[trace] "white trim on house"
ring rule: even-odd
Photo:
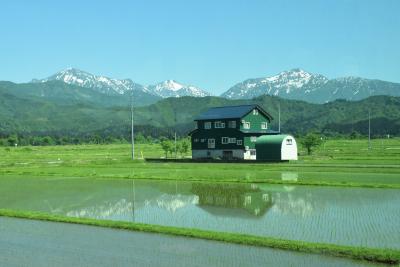
[[[261,129],[267,129],[267,122],[261,122]]]
[[[221,139],[221,143],[224,144],[228,144],[229,142],[229,138],[227,137],[222,137]]]
[[[223,151],[232,151],[232,157],[235,159],[244,159],[245,151],[242,149],[209,149],[211,150],[203,149],[197,149],[192,150],[192,158],[194,159],[213,158],[223,158]]]
[[[243,121],[243,129],[250,129],[251,127],[250,122]]]
[[[228,141],[228,143],[236,143],[236,138],[229,138]]]
[[[244,159],[249,160],[256,160],[256,150],[254,149],[249,149],[245,151],[244,155]]]
[[[215,123],[214,121],[214,127],[218,129],[219,128],[225,128],[225,123],[220,121],[216,121]]]
[[[238,145],[242,145],[243,141],[241,140],[237,140],[236,143]]]
[[[211,138],[212,139],[208,139],[208,146],[207,147],[211,149],[211,148],[215,148],[215,139]]]

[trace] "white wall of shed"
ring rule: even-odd
[[[282,141],[281,148],[281,160],[298,160],[298,156],[297,143],[294,137],[289,135],[285,137],[286,138]],[[290,145],[287,144],[287,139],[292,139],[292,144]]]

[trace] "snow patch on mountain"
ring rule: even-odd
[[[278,96],[287,95],[301,91],[301,92],[306,94],[311,92],[312,90],[309,85],[324,84],[329,80],[325,77],[318,74],[313,74],[300,69],[293,69],[289,71],[284,71],[276,75],[264,78],[250,79],[235,85],[222,95],[223,97],[235,99],[242,98],[251,98],[262,94],[266,94]]]
[[[157,85],[148,86],[148,89],[155,94],[159,96],[164,98],[169,97],[173,97],[190,96],[199,97],[210,96],[211,94],[197,87],[190,85],[185,85],[173,80],[166,80],[166,81],[156,84]]]
[[[45,82],[55,80],[62,81],[68,84],[70,84],[93,89],[102,93],[112,95],[119,94],[121,95],[133,90],[141,92],[155,96],[164,98],[169,97],[192,96],[198,97],[209,96],[211,94],[197,87],[189,85],[185,85],[172,80],[168,80],[154,85],[144,86],[134,82],[129,79],[120,79],[122,80],[92,74],[75,68],[67,68],[45,79],[37,80],[32,80],[32,82]]]

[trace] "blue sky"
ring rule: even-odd
[[[324,74],[329,78],[351,75],[400,82],[400,1],[395,0],[369,1],[334,0],[308,1],[253,1],[249,0],[211,1],[173,1],[117,1],[31,1],[5,0],[0,3],[0,80],[8,80],[16,82],[26,82],[34,78],[43,78],[67,67],[75,67],[93,73],[119,78],[130,78],[142,84],[150,84],[169,79],[198,86],[218,95],[236,83],[248,78],[263,77],[273,75],[281,71],[299,67],[311,72]]]

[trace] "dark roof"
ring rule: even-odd
[[[250,112],[255,108],[256,108],[262,113],[269,119],[271,120],[272,116],[269,114],[259,106],[255,104],[251,105],[247,105],[231,106],[216,107],[208,109],[207,111],[202,113],[195,118],[195,120],[203,120],[226,119],[239,119],[241,118]]]

